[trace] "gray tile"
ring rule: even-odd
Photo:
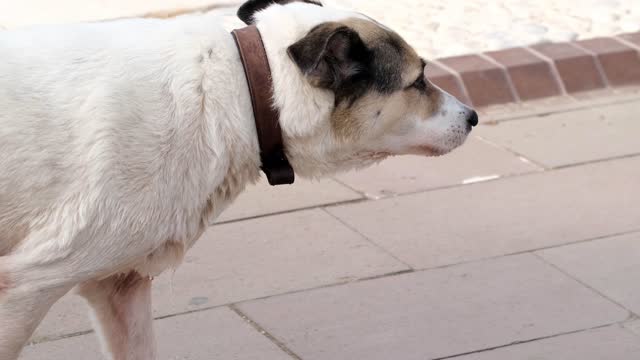
[[[634,321],[628,322],[624,324],[624,327],[633,333],[639,336],[640,336],[640,320],[636,320]]]
[[[304,211],[229,224],[215,226],[209,230],[187,254],[184,263],[175,272],[169,271],[156,279],[153,294],[155,316],[161,316],[310,288],[401,271],[408,268],[321,210]],[[38,330],[33,339],[37,341],[61,336],[91,329],[87,307],[81,297],[69,295],[54,307]]]
[[[187,254],[184,263],[175,272],[169,271],[157,278],[154,287],[154,301],[155,315],[159,316],[198,309],[277,294],[406,270],[405,266],[321,210],[309,210],[236,223],[215,226],[209,230]],[[32,338],[38,341],[91,329],[87,308],[81,298],[69,295],[53,308]]]
[[[187,255],[185,262],[175,273],[166,274],[157,279],[154,290],[154,304],[158,315],[168,314],[310,288],[405,270],[405,266],[321,210],[310,210],[212,227]]]
[[[349,359],[386,360],[390,359],[421,360],[448,356],[622,321],[628,317],[628,312],[599,296],[532,255],[525,254],[482,262],[355,283],[265,299],[241,304],[240,309],[305,360],[334,360]]]
[[[634,115],[640,113],[640,101],[604,106],[553,114],[542,117],[535,117],[522,120],[503,122],[496,125],[479,127],[476,134],[499,145],[512,149],[530,159],[549,167],[556,167],[640,153],[640,142],[636,136],[640,131],[640,123]]]
[[[100,345],[97,337],[93,334],[89,334],[73,337],[38,344],[25,347],[18,360],[78,360],[82,359],[101,360],[107,359],[101,353]]]
[[[156,321],[155,326],[158,348],[159,359],[183,360],[196,359],[227,360],[293,360],[265,337],[260,334],[229,309],[225,308],[220,308],[214,310],[202,312]],[[26,348],[21,359],[26,360],[102,359],[97,339],[94,334],[90,334],[31,346]]]
[[[456,358],[456,360],[513,360],[520,359],[543,360],[627,360],[640,358],[640,339],[616,325],[610,327],[552,338],[508,347],[492,351]]]
[[[222,213],[216,222],[221,222],[270,214],[287,211],[352,200],[361,198],[361,195],[330,179],[315,181],[296,179],[295,184],[290,185],[271,187],[263,177],[257,185],[248,187],[228,209]]]
[[[635,313],[640,315],[640,233],[632,234],[556,248],[538,252],[542,257],[581,281],[585,283],[629,309]]]
[[[631,158],[518,177],[372,202],[330,207],[329,211],[372,240],[416,268],[425,268],[541,248],[639,229],[638,215],[640,210],[640,157]]]
[[[363,193],[369,198],[377,198],[390,195],[407,193],[455,185],[486,179],[492,179],[507,175],[518,174],[535,171],[540,169],[531,163],[526,162],[511,153],[474,138],[470,138],[467,143],[450,154],[437,158],[430,158],[415,156],[403,156],[390,159],[368,169],[351,172],[337,176],[338,180]]]
[[[83,298],[73,294],[68,294],[56,303],[49,312],[32,337],[32,341],[38,342],[49,339],[55,339],[65,335],[83,332],[91,329],[91,324],[89,316],[89,309]]]

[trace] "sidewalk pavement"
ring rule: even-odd
[[[184,265],[174,273],[161,276],[155,286],[155,313],[160,359],[283,360],[423,360],[427,359],[498,360],[540,359],[625,360],[640,358],[640,146],[639,141],[640,90],[573,100],[565,99],[507,107],[484,114],[485,123],[474,132],[467,145],[448,156],[437,159],[398,157],[371,169],[319,182],[302,181],[291,187],[270,188],[263,184],[248,190],[188,254]],[[35,345],[26,348],[22,360],[100,359],[99,347],[89,325],[81,299],[69,295],[54,308],[33,338]]]

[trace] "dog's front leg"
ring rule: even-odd
[[[66,264],[56,264],[52,261],[47,262],[40,259],[34,261],[25,253],[20,255],[0,256],[0,360],[13,360],[17,358],[23,347],[52,305],[75,285],[68,277],[60,276],[61,270]]]
[[[153,332],[153,321],[151,305],[151,278],[143,277],[135,272],[122,275],[116,275],[100,281],[91,281],[80,286],[79,292],[88,302],[92,309],[95,330],[101,339],[102,346],[107,356],[114,360],[155,360],[155,344]]]
[[[71,286],[62,286],[55,288],[39,289],[27,286],[19,288],[12,288],[5,291],[0,290],[0,360],[11,360],[16,359],[27,341],[54,302],[70,290]]]

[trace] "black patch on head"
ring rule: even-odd
[[[389,94],[402,89],[402,72],[406,63],[404,42],[397,34],[390,32],[385,32],[383,36],[374,39],[365,44],[358,32],[346,25],[335,22],[327,22],[315,27],[301,40],[289,47],[288,52],[291,59],[295,62],[312,84],[319,87],[331,90],[335,93],[336,106],[345,103],[350,107],[361,97],[372,90],[384,94]]]
[[[258,12],[265,9],[274,4],[287,5],[285,4],[296,2],[302,2],[322,6],[321,2],[314,0],[249,0],[241,6],[237,13],[237,15],[245,24],[250,25],[254,23],[254,15]]]
[[[291,59],[296,63],[303,73],[315,86],[331,90],[335,93],[337,103],[344,101],[353,101],[364,94],[370,86],[373,77],[371,64],[373,60],[373,53],[364,43],[356,31],[346,26],[331,22],[319,25],[314,28],[303,38],[288,48],[288,53]]]
[[[386,33],[388,35],[380,39],[374,44],[372,44],[372,50],[374,53],[374,60],[372,64],[372,70],[374,74],[374,86],[376,90],[382,93],[391,93],[401,88],[402,82],[402,71],[405,60],[401,41],[394,33]]]

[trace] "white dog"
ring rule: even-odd
[[[251,101],[243,68],[234,40],[213,15],[188,15],[169,20],[129,19],[107,22],[0,32],[0,360],[15,359],[53,303],[74,288],[89,301],[105,351],[112,359],[155,359],[150,292],[152,277],[180,264],[184,254],[214,220],[247,185],[257,181],[261,164]],[[260,30],[271,67],[274,91],[287,155],[297,176],[317,177],[373,163],[393,154],[443,155],[462,144],[477,121],[476,113],[430,83],[424,76],[425,62],[397,34],[361,14],[322,7],[314,1],[250,0],[238,14],[247,23],[255,22]]]

